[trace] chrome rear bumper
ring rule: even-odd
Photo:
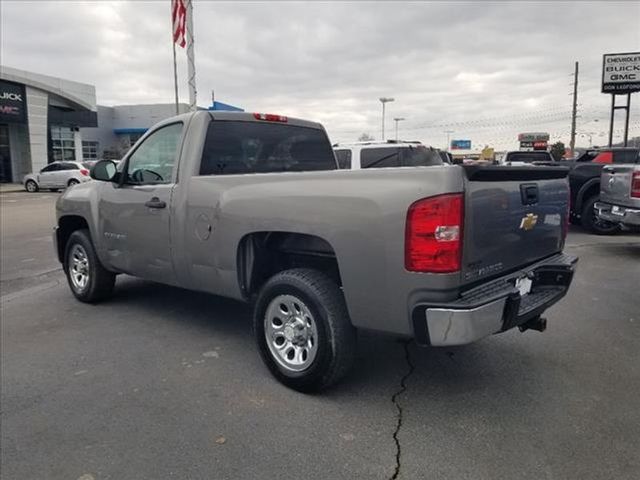
[[[614,215],[613,210],[614,205],[603,202],[596,202],[594,206],[598,216],[604,220],[615,223],[622,223],[628,225],[640,225],[640,209],[638,209],[622,206],[616,206],[619,213]]]
[[[420,344],[435,346],[452,346],[472,343],[482,338],[523,324],[537,317],[566,294],[571,283],[578,258],[561,253],[531,266],[474,288],[462,294],[456,302],[443,305],[416,305],[412,313],[416,341]],[[533,282],[531,291],[522,297],[515,285],[516,278],[529,277]]]

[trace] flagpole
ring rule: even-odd
[[[176,115],[180,114],[179,109],[178,85],[177,69],[176,54],[176,50],[175,41],[173,41],[173,37],[172,35],[173,58],[174,85],[175,97],[175,105]]]
[[[187,29],[186,27],[187,47],[188,75],[189,97],[190,110],[194,112],[197,108],[196,74],[195,72],[194,49],[193,20],[193,4],[192,0],[186,0],[186,15]]]

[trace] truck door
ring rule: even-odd
[[[183,123],[173,123],[159,128],[146,137],[127,158],[123,167],[121,184],[109,183],[102,189],[99,207],[100,230],[102,234],[108,260],[113,267],[124,272],[147,279],[170,284],[175,283],[175,274],[171,257],[170,212],[172,194],[176,177],[175,167],[182,139]]]

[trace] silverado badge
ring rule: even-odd
[[[532,230],[535,226],[537,224],[538,216],[531,213],[529,213],[521,219],[520,228],[526,231]]]

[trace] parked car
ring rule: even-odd
[[[556,163],[550,152],[544,150],[534,151],[509,151],[501,158],[500,163],[506,165],[515,166],[519,166],[533,164],[546,164],[550,162]]]
[[[390,140],[386,141],[373,141],[349,143],[338,143],[333,145],[334,150],[340,169],[347,169],[356,170],[370,168],[385,168],[394,167],[443,165],[443,161],[438,150],[425,146],[419,142],[399,141]]]
[[[37,173],[30,173],[25,176],[23,181],[25,190],[29,192],[36,192],[42,189],[47,189],[54,191],[92,180],[90,179],[90,164],[70,161],[55,161],[43,168]]]
[[[599,218],[609,222],[616,223],[631,227],[640,227],[640,165],[626,165],[608,165],[603,168],[601,177],[600,190],[600,198],[594,207]]]
[[[599,200],[602,169],[609,164],[640,164],[640,148],[631,148],[615,147],[589,150],[574,161],[567,161],[557,162],[557,164],[570,167],[569,181],[571,196],[571,217],[572,223],[578,223],[591,232],[599,234],[611,234],[617,232],[620,228],[620,222],[606,220],[604,216],[599,216],[594,206]]]
[[[555,167],[516,168],[491,166],[450,167],[438,163],[435,167],[372,169],[353,172],[339,171],[326,132],[320,124],[276,115],[199,111],[168,119],[151,128],[127,154],[119,166],[107,160],[95,164],[91,174],[96,181],[71,188],[57,200],[56,250],[74,296],[82,302],[96,302],[112,295],[116,274],[124,273],[163,283],[254,303],[253,325],[258,349],[271,373],[287,386],[304,391],[326,388],[347,374],[355,356],[357,329],[383,332],[433,346],[463,345],[512,328],[544,330],[546,324],[541,314],[567,294],[577,259],[562,252],[567,231],[568,171]]]

